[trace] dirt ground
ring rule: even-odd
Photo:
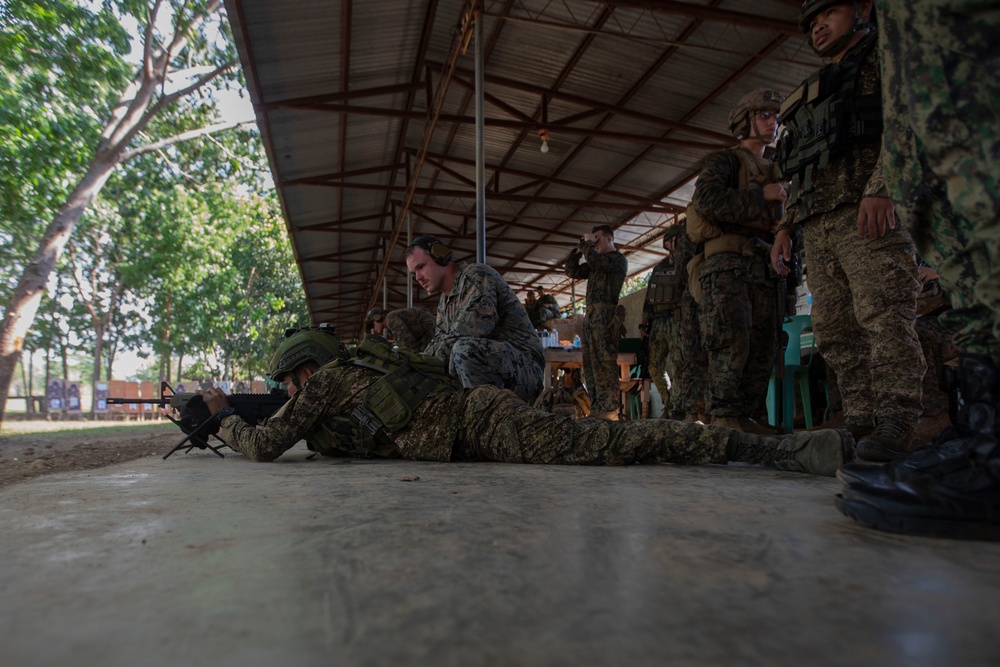
[[[51,473],[87,470],[150,456],[163,457],[184,435],[170,422],[137,423],[89,422],[27,422],[9,421],[4,423],[0,438],[0,488]]]

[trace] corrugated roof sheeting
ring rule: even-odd
[[[596,224],[613,224],[630,257],[630,273],[639,273],[663,258],[659,235],[689,200],[699,163],[713,146],[730,144],[725,127],[731,105],[752,87],[773,86],[786,94],[819,63],[794,27],[798,3],[793,0],[711,0],[659,3],[648,0],[483,0],[486,96],[487,260],[519,290],[534,283],[546,285],[565,305],[572,290],[559,265],[576,238]],[[415,233],[434,233],[447,240],[461,257],[473,254],[475,232],[474,44],[454,59],[467,0],[226,0],[314,320],[335,323],[346,336],[359,333],[367,306],[382,299],[383,254],[391,252],[386,271],[390,307],[404,306],[408,279],[402,257],[406,231],[401,224],[409,179],[417,178],[408,217]],[[457,67],[444,95],[434,98],[453,59]],[[436,110],[441,114],[422,153],[430,117]],[[540,128],[549,131],[548,153],[541,153]],[[418,304],[432,307],[436,300],[414,291]],[[388,247],[396,229],[402,240]]]

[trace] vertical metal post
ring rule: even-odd
[[[407,300],[407,308],[413,308],[413,279],[406,268]],[[406,230],[407,248],[412,242],[412,220],[410,212],[406,211]]]
[[[486,203],[485,196],[485,156],[484,133],[484,64],[483,15],[480,7],[476,17],[474,29],[475,37],[475,140],[476,162],[476,258],[478,263],[486,263],[485,217]]]

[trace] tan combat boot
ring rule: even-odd
[[[855,459],[855,441],[848,431],[838,429],[822,431],[807,431],[785,436],[766,437],[749,434],[734,434],[727,447],[727,456],[730,461],[768,465],[783,470],[829,476],[834,476],[839,468]]]

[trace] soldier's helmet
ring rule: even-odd
[[[384,321],[386,314],[387,316],[388,311],[380,307],[376,307],[368,311],[366,318],[365,330],[369,331],[375,322],[380,322]]]
[[[729,116],[729,130],[738,139],[743,139],[749,135],[750,125],[750,115],[758,111],[765,110],[777,113],[780,109],[784,97],[776,91],[771,89],[761,88],[752,91],[744,95],[732,109]]]
[[[304,362],[312,361],[322,366],[338,358],[346,358],[348,354],[346,347],[340,340],[332,326],[322,326],[297,329],[288,329],[285,333],[286,337],[273,355],[269,363],[268,376],[276,382],[281,382],[284,375],[293,371]]]
[[[851,0],[804,0],[798,20],[798,24],[803,33],[809,34],[811,32],[810,27],[813,18],[820,12],[828,7],[853,1]]]
[[[674,224],[667,227],[664,232],[662,239],[662,245],[666,249],[671,241],[683,235],[686,230],[686,226],[683,224]]]

